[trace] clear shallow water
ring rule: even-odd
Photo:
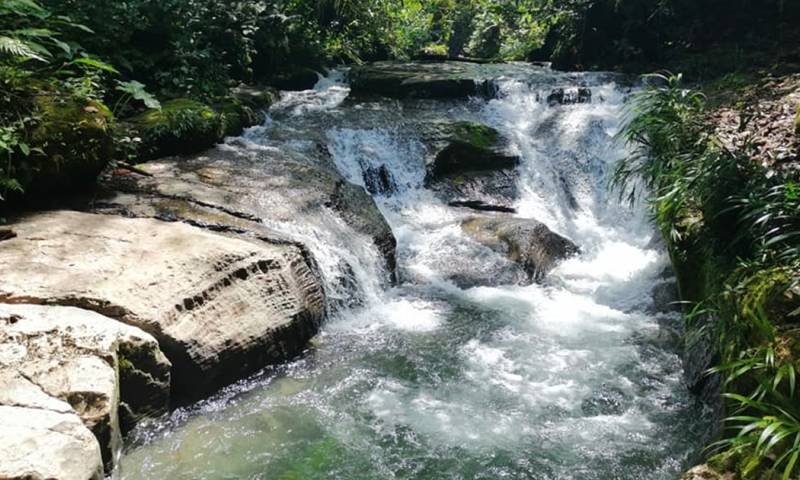
[[[627,94],[606,75],[567,76],[537,72],[527,82],[515,66],[514,79],[498,82],[499,99],[454,102],[414,101],[357,101],[347,97],[348,89],[334,77],[322,80],[315,91],[288,94],[271,112],[268,122],[224,147],[238,150],[282,149],[338,169],[348,180],[363,185],[362,171],[385,164],[398,186],[397,194],[375,198],[397,236],[401,286],[388,288],[377,254],[367,241],[328,219],[310,218],[275,227],[307,243],[318,258],[334,300],[352,296],[341,279],[346,276],[359,284],[358,306],[337,307],[308,354],[292,363],[266,371],[192,407],[176,411],[169,418],[140,427],[133,435],[117,473],[124,479],[675,479],[699,449],[706,429],[701,407],[685,390],[675,336],[669,333],[679,319],[652,313],[652,291],[667,264],[642,207],[627,208],[606,192],[608,170],[625,152],[613,141]],[[522,157],[518,216],[539,219],[580,245],[584,253],[559,265],[543,285],[459,288],[446,280],[453,266],[471,261],[490,272],[507,260],[464,237],[458,223],[471,212],[448,207],[422,187],[426,151],[421,139],[425,121],[464,118],[493,125],[511,139],[510,149]],[[594,98],[591,104],[550,107],[541,98],[554,85],[572,86],[590,84]],[[325,144],[331,156],[320,154],[318,144]]]

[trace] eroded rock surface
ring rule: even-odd
[[[462,224],[463,231],[477,242],[504,254],[511,260],[521,265],[527,274],[530,281],[537,281],[542,279],[558,262],[578,253],[579,249],[572,241],[553,232],[545,225],[533,219],[523,219],[506,216],[486,216],[467,219]]]
[[[0,265],[15,265],[0,269],[0,302],[79,306],[141,328],[155,337],[172,363],[173,392],[181,399],[195,399],[270,364],[286,359],[300,352],[315,333],[324,315],[324,293],[312,264],[298,247],[288,244],[275,244],[226,237],[184,224],[62,211],[30,216],[13,226],[19,237],[5,242],[0,250]]]
[[[139,217],[150,217],[187,222],[216,230],[233,230],[276,243],[294,243],[292,239],[268,227],[273,223],[287,224],[296,223],[307,217],[337,217],[356,232],[365,236],[373,242],[383,257],[388,271],[394,278],[396,262],[396,241],[391,229],[373,200],[363,188],[349,183],[337,173],[305,159],[293,159],[277,151],[255,150],[227,146],[213,149],[200,155],[186,158],[168,158],[140,166],[151,176],[132,174],[116,175],[106,182],[111,194],[97,202],[95,211]]]
[[[0,416],[2,430],[17,428],[23,440],[33,446],[53,443],[58,449],[28,450],[29,458],[32,451],[38,451],[41,460],[30,458],[25,461],[43,464],[33,466],[40,478],[93,478],[96,469],[90,460],[90,473],[70,466],[78,458],[89,460],[96,449],[109,469],[113,467],[113,453],[121,447],[120,411],[137,418],[164,414],[168,409],[170,364],[161,352],[155,339],[145,332],[90,311],[70,307],[0,304],[0,404],[10,416],[11,408],[25,409],[17,413],[34,416],[27,430],[23,421],[17,426],[13,418]],[[18,463],[9,450],[0,453],[0,471]],[[57,466],[61,474],[50,477],[43,466]],[[74,453],[83,455],[68,459],[60,458],[59,448],[65,449],[65,455]],[[64,435],[54,437],[48,430],[54,429]],[[87,430],[74,426],[76,418]],[[58,467],[64,463],[68,468]]]

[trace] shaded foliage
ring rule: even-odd
[[[796,387],[796,373],[800,363],[800,218],[800,191],[795,178],[753,163],[747,151],[728,151],[703,120],[706,97],[681,85],[679,77],[658,76],[661,86],[648,88],[635,101],[622,137],[633,146],[633,154],[618,164],[613,183],[625,194],[636,197],[636,189],[643,186],[651,205],[654,217],[668,241],[673,258],[694,271],[690,275],[707,277],[705,284],[681,284],[682,294],[699,302],[692,317],[716,334],[722,363],[712,372],[724,374],[726,394],[732,414],[728,421],[727,438],[715,445],[721,450],[716,459],[746,478],[758,478],[766,472],[777,473],[783,479],[796,478],[800,453],[800,400]],[[713,272],[702,272],[712,264]]]

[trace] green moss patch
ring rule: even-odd
[[[19,166],[19,175],[26,190],[40,191],[67,190],[93,181],[111,158],[112,150],[111,127],[113,123],[113,114],[101,101],[90,99],[79,99],[55,95],[41,95],[35,99],[35,112],[41,119],[32,133],[32,145],[36,150]]]
[[[210,107],[197,101],[186,99],[177,99],[165,102],[160,110],[150,110],[134,118],[130,122],[134,130],[139,133],[142,143],[140,153],[141,158],[146,160],[164,156],[195,153],[210,147],[219,141],[224,135],[224,117]]]

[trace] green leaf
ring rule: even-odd
[[[127,94],[136,100],[143,102],[147,108],[161,110],[161,105],[155,96],[146,91],[145,85],[135,80],[132,80],[127,82],[118,82],[116,90]]]
[[[72,61],[71,64],[80,65],[99,70],[104,71],[115,74],[119,74],[119,72],[111,65],[96,59],[88,57],[83,57]]]

